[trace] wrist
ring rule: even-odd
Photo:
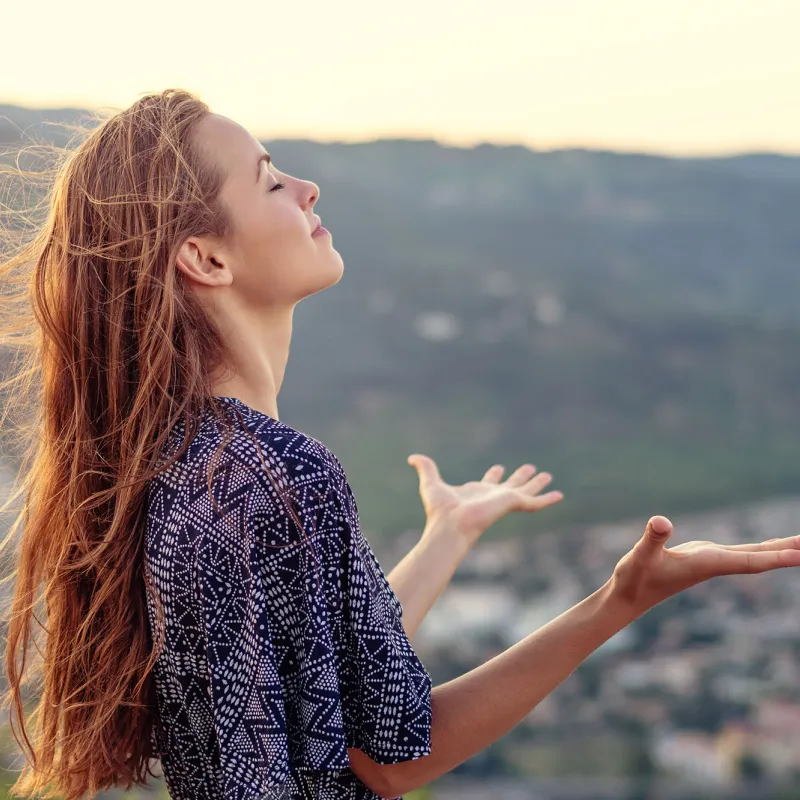
[[[446,518],[438,518],[434,520],[428,519],[421,536],[420,542],[436,542],[438,546],[442,546],[461,560],[469,553],[475,540],[469,536],[454,522]]]
[[[615,573],[606,582],[600,590],[604,606],[621,619],[626,620],[625,625],[634,621],[648,611],[651,606],[642,602],[640,598],[632,596],[629,590],[623,587]]]

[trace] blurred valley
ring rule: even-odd
[[[495,461],[512,470],[527,460],[552,473],[566,500],[540,517],[503,520],[501,531],[718,507],[797,492],[800,485],[800,370],[796,367],[800,341],[800,159],[770,155],[692,160],[577,150],[538,152],[519,147],[444,148],[434,142],[387,140],[366,144],[323,144],[293,141],[264,141],[279,170],[316,181],[322,190],[316,208],[346,264],[341,282],[297,306],[290,360],[279,399],[280,419],[324,441],[339,455],[358,497],[364,526],[379,540],[424,522],[415,495],[417,477],[405,458],[415,450],[432,456],[450,483],[477,478]],[[0,105],[0,146],[11,146],[24,130],[26,142],[49,134],[37,119],[74,119],[78,112],[33,112]]]

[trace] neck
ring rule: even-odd
[[[262,313],[255,319],[248,317],[247,312],[239,314],[224,325],[220,325],[225,341],[229,368],[212,383],[213,395],[239,398],[246,405],[278,420],[277,399],[282,383],[288,358],[292,331],[293,307],[282,311],[269,314]]]

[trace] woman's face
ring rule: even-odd
[[[221,115],[209,114],[198,125],[196,135],[203,152],[218,162],[226,179],[219,198],[231,214],[232,230],[226,241],[196,252],[189,250],[196,263],[191,275],[196,279],[199,271],[209,285],[230,284],[240,302],[247,307],[287,307],[338,282],[343,272],[343,260],[333,246],[331,234],[311,237],[319,218],[313,209],[319,195],[319,188],[315,183],[290,176],[264,160],[267,153],[255,137],[237,123]]]

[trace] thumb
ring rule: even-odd
[[[419,476],[421,485],[434,481],[441,480],[437,466],[431,458],[421,454],[411,454],[407,460],[409,464],[417,469]]]
[[[641,542],[641,546],[649,552],[655,552],[662,549],[672,533],[673,527],[671,521],[667,518],[663,516],[653,516],[648,522],[643,536]]]

